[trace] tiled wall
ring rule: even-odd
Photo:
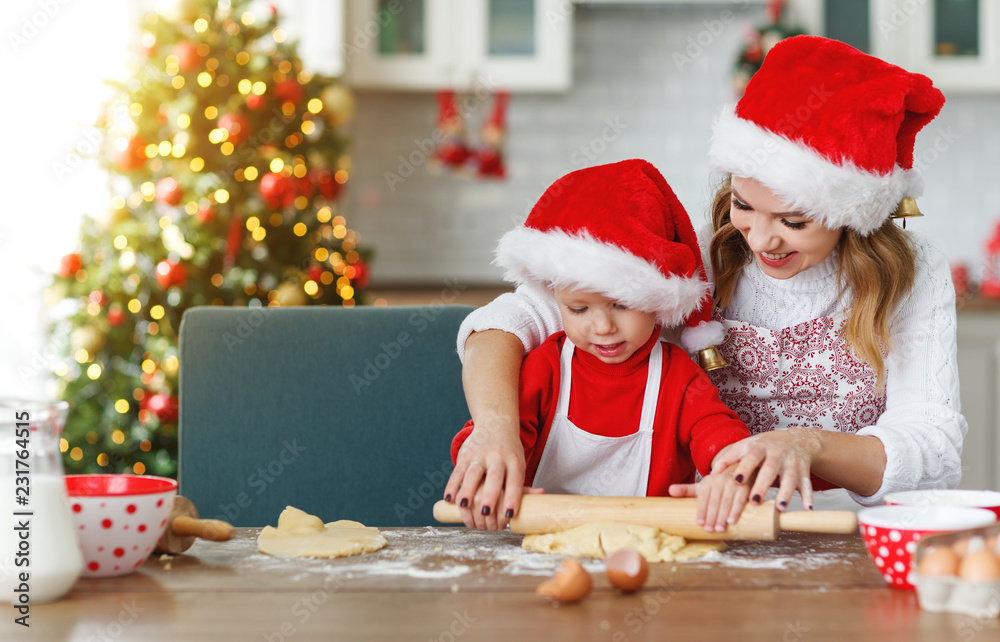
[[[765,19],[761,5],[743,11],[688,64],[679,69],[675,56],[694,52],[690,41],[720,17],[720,6],[660,6],[576,7],[573,88],[566,94],[514,95],[508,111],[508,180],[484,181],[430,173],[427,166],[418,166],[408,178],[390,188],[385,172],[400,173],[400,156],[408,157],[436,126],[437,108],[433,94],[369,92],[358,95],[358,113],[352,127],[354,167],[345,204],[348,221],[377,252],[372,271],[374,285],[438,285],[450,280],[468,285],[498,283],[499,271],[489,265],[497,238],[522,220],[548,184],[574,168],[643,156],[661,169],[698,226],[706,219],[712,180],[706,156],[712,121],[722,104],[731,99],[729,72],[746,28]],[[919,137],[916,153],[926,163],[926,191],[919,203],[927,217],[907,225],[933,235],[951,258],[969,261],[973,275],[979,274],[984,239],[1000,215],[1000,96],[951,96],[943,112]],[[470,116],[470,132],[474,141],[489,104],[480,105]]]

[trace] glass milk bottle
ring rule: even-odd
[[[43,402],[0,398],[0,542],[0,601],[6,601],[27,613],[31,604],[56,600],[68,592],[83,570],[83,557],[67,500],[62,459],[59,443],[68,408],[67,402]]]

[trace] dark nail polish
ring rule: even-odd
[[[512,518],[514,514],[514,510],[512,509],[507,509],[506,513],[505,514],[507,519],[508,519]]]
[[[488,516],[490,513],[490,507],[488,506],[484,506],[481,512],[483,516]]]
[[[809,504],[807,507],[807,510],[811,511],[814,510],[814,506],[813,504]]]
[[[460,503],[460,507],[464,508],[468,507],[469,503],[469,502],[468,498],[463,498]]]
[[[451,502],[452,500],[452,495],[450,494],[446,494],[445,497],[445,501],[447,502]]]
[[[742,474],[739,474],[735,476],[735,481],[739,483],[742,483],[744,478]]]
[[[786,508],[787,506],[788,505],[786,500],[782,500],[779,502],[779,506],[782,508]]]
[[[761,497],[759,494],[755,494],[754,496],[753,494],[752,500],[755,504],[759,504],[761,501]]]

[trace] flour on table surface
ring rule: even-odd
[[[227,542],[216,543],[200,540],[187,552],[211,564],[213,553],[225,554],[228,559],[237,558],[234,564],[253,566],[255,570],[293,572],[302,577],[314,574],[335,574],[346,578],[404,576],[412,578],[439,579],[446,580],[460,578],[477,569],[509,575],[551,577],[567,556],[538,553],[521,549],[523,536],[506,531],[490,532],[451,527],[439,528],[429,526],[421,529],[398,530],[388,529],[381,531],[389,543],[382,550],[354,557],[332,560],[276,558],[258,553],[256,547],[257,529]],[[843,552],[843,544],[834,540],[813,542],[806,548],[792,536],[786,535],[779,540],[770,542],[732,541],[725,552],[713,552],[703,557],[674,565],[694,568],[711,566],[736,569],[779,569],[791,571],[808,571],[834,564],[868,562],[863,549],[849,553]],[[604,573],[604,559],[580,559],[589,573]]]

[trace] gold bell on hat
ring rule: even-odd
[[[918,207],[915,200],[911,197],[904,197],[899,203],[895,212],[889,216],[893,219],[904,219],[904,229],[905,227],[905,219],[910,218],[921,217],[923,216]]]
[[[706,372],[723,368],[730,365],[721,354],[716,346],[712,345],[707,348],[702,349],[698,351],[698,362],[702,369]]]

